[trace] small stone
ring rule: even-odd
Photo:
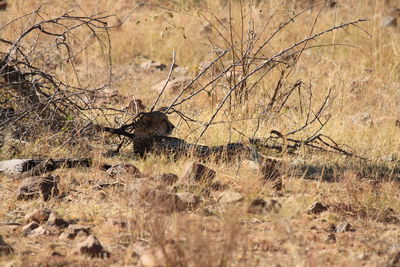
[[[26,214],[24,218],[24,222],[27,223],[32,222],[36,222],[40,224],[45,223],[48,219],[51,213],[51,210],[47,209],[36,209],[30,213]]]
[[[232,204],[237,203],[243,200],[244,199],[242,195],[238,192],[232,191],[223,191],[225,192],[221,192],[218,199],[218,202],[222,204]]]
[[[40,226],[36,228],[29,232],[31,233],[27,234],[32,237],[35,237],[45,235],[50,235],[51,233],[50,231],[42,226]]]
[[[309,207],[308,212],[310,214],[319,214],[323,212],[328,210],[328,208],[321,203],[320,202],[316,202],[314,203]]]
[[[340,223],[336,228],[336,232],[338,233],[349,232],[347,231],[352,231],[352,227],[351,224],[350,224],[346,222],[342,223]]]
[[[182,77],[179,77],[169,80],[164,90],[167,92],[174,93],[180,92],[183,88],[190,84],[191,81],[193,81],[189,78],[185,76],[180,76]],[[151,89],[155,91],[160,92],[162,91],[166,83],[166,80],[164,80],[151,87]]]
[[[141,63],[140,67],[144,70],[152,70],[150,71],[160,70],[162,71],[166,69],[168,67],[164,64],[159,62],[155,62],[150,60],[147,60],[142,63]]]
[[[91,227],[82,225],[69,225],[67,229],[58,237],[61,239],[73,239],[78,235],[81,233],[86,236],[87,236],[91,233],[90,232]]]
[[[214,191],[219,191],[226,190],[230,187],[226,184],[223,184],[218,181],[214,181],[209,184],[209,188]]]
[[[90,235],[87,239],[77,245],[77,251],[82,254],[94,258],[94,257],[101,258],[109,257],[110,253],[105,250],[99,241],[94,235]]]
[[[176,194],[168,192],[161,190],[154,189],[150,189],[145,192],[142,193],[142,199],[155,208],[165,212],[183,211],[188,209],[191,206],[186,203],[180,199],[180,197]]]
[[[161,180],[164,184],[168,185],[172,185],[176,183],[178,180],[178,176],[172,173],[165,173],[163,174],[158,176],[157,178]]]
[[[32,230],[33,230],[39,227],[40,226],[37,222],[33,221],[29,223],[23,227],[22,228],[22,232],[24,236],[26,236],[30,234]]]
[[[62,233],[61,233],[59,237],[59,239],[73,239],[77,236],[72,232],[70,231],[66,231]]]
[[[398,24],[397,19],[396,17],[388,16],[384,16],[383,18],[382,16],[381,22],[381,26],[384,27],[396,27]]]
[[[180,198],[181,201],[185,203],[188,208],[193,209],[197,208],[200,202],[201,202],[200,197],[193,194],[189,192],[180,192],[175,194]]]
[[[269,200],[259,199],[261,198],[257,199],[256,199],[251,202],[248,208],[248,213],[262,215],[264,215],[272,212],[277,213],[281,208],[282,207],[280,203],[273,199]]]
[[[199,163],[191,162],[186,165],[186,166],[182,179],[190,183],[193,182],[200,182],[209,181],[214,179],[216,175],[215,171]]]
[[[6,0],[1,0],[0,3],[0,10],[4,11],[5,9],[6,11],[7,5],[8,5]]]
[[[396,267],[400,266],[400,252],[399,252],[392,254],[386,266],[387,267]]]
[[[0,256],[7,255],[14,253],[14,249],[8,244],[4,241],[1,235],[0,236]]]
[[[331,233],[332,234],[327,235],[325,239],[325,243],[334,243],[336,242],[336,238],[335,234]]]
[[[107,169],[107,174],[111,177],[113,177],[121,175],[126,175],[137,176],[141,174],[138,168],[135,166],[131,164],[116,164]]]
[[[52,212],[49,217],[46,224],[50,226],[53,226],[61,228],[65,228],[69,226],[69,223],[63,219],[59,217],[56,213]]]
[[[395,123],[395,127],[396,127],[400,128],[400,119],[396,119]]]
[[[42,196],[45,201],[49,200],[52,196],[54,197],[58,195],[58,187],[57,187],[59,176],[49,175],[48,176],[40,177],[35,176],[27,178],[22,180],[17,190],[17,200],[27,200],[35,198]]]

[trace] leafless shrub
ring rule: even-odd
[[[17,18],[0,28],[0,32],[10,33],[10,28],[19,28],[23,30],[0,40],[2,51],[0,62],[0,71],[1,85],[0,89],[1,101],[0,105],[2,111],[9,111],[0,119],[0,128],[4,129],[11,125],[20,125],[19,133],[42,134],[45,129],[60,131],[72,129],[75,122],[81,119],[95,116],[92,104],[98,92],[109,86],[111,79],[111,65],[110,54],[111,48],[107,25],[105,19],[109,16],[102,14],[96,14],[92,16],[77,16],[71,11],[55,17],[48,15],[51,6],[44,4],[33,12]]]

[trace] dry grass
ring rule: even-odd
[[[131,162],[144,173],[152,175],[169,172],[182,175],[187,158],[175,162],[165,157],[151,156],[145,159],[135,159],[124,154],[111,160],[102,157],[100,151],[106,147],[106,140],[97,142],[95,150],[61,144],[55,135],[44,135],[40,140],[19,147],[13,157],[45,157],[88,156],[93,158],[95,167],[88,169],[63,169],[54,171],[62,177],[60,188],[65,197],[47,202],[40,200],[16,201],[15,192],[19,181],[0,176],[0,222],[13,222],[22,223],[24,214],[35,208],[45,207],[55,211],[65,219],[92,226],[92,230],[112,256],[107,259],[91,259],[71,253],[80,239],[65,241],[55,236],[23,237],[20,226],[0,225],[0,234],[15,250],[17,254],[0,257],[0,265],[17,266],[134,266],[138,264],[137,247],[142,244],[167,250],[167,246],[178,246],[182,254],[169,257],[166,265],[215,266],[385,266],[399,250],[400,234],[400,206],[399,183],[388,173],[376,183],[377,174],[362,172],[370,165],[387,166],[391,168],[399,164],[400,129],[395,123],[400,117],[400,27],[381,27],[381,18],[392,8],[382,1],[340,0],[337,8],[323,10],[316,25],[315,32],[345,21],[369,18],[360,28],[352,27],[337,31],[313,42],[317,44],[350,44],[354,46],[329,46],[306,50],[288,78],[288,84],[300,79],[315,89],[315,102],[321,102],[328,89],[332,89],[333,101],[324,114],[331,119],[322,132],[340,143],[348,144],[360,155],[372,160],[367,163],[355,163],[351,170],[338,172],[338,181],[332,182],[306,180],[287,172],[283,178],[284,189],[280,194],[261,181],[258,171],[237,162],[225,163],[207,162],[207,166],[217,171],[217,180],[242,194],[245,199],[239,204],[224,206],[216,205],[216,194],[207,195],[199,188],[191,190],[202,198],[203,202],[195,212],[161,213],[133,201],[126,189],[115,187],[97,190],[92,185],[98,181],[110,179],[98,168],[99,162]],[[216,29],[224,35],[229,36],[227,4],[232,2],[233,28],[240,34],[240,1],[154,1],[154,6],[145,6],[135,11],[122,24],[111,31],[114,80],[111,87],[126,97],[117,107],[124,107],[132,98],[141,98],[147,107],[151,106],[157,93],[149,88],[167,77],[167,72],[144,71],[138,66],[146,59],[170,64],[173,49],[176,53],[177,64],[188,68],[190,77],[194,76],[202,62],[212,60],[215,56],[210,47],[210,40],[216,46],[227,48]],[[102,0],[95,3],[88,1],[54,1],[47,11],[50,18],[72,7],[79,13],[91,14],[106,10],[118,17],[109,19],[112,25],[123,19],[136,5],[135,1],[112,1]],[[300,10],[299,1],[254,1],[251,11],[258,32],[271,13],[276,12],[262,38],[293,14],[291,9]],[[315,8],[297,19],[280,34],[265,51],[266,57],[307,36],[319,9]],[[225,120],[252,117],[268,103],[268,92],[273,88],[277,73],[261,81],[247,103],[238,107],[231,114],[221,113],[216,120]],[[201,142],[212,145],[245,139],[233,127],[250,137],[256,127],[253,119],[226,124],[215,124],[207,131]],[[203,93],[180,107],[184,113],[201,121],[208,121],[217,103],[225,94],[222,87],[213,94]],[[285,132],[301,124],[304,118],[295,110],[288,107],[287,112],[266,119],[257,135],[263,138],[273,129]],[[290,161],[304,161],[322,166],[348,166],[354,162],[339,156],[306,152]],[[282,204],[282,211],[264,216],[247,214],[247,206],[255,198],[275,198]],[[42,1],[13,0],[6,11],[0,12],[0,24],[31,11]],[[103,78],[104,72],[99,65],[100,51],[90,51],[82,55],[90,64],[77,65],[81,71],[91,70],[89,83]],[[186,124],[175,114],[170,117],[177,127],[173,135],[193,141],[202,130],[195,124]],[[332,224],[337,225],[342,222],[349,222],[355,231],[336,233],[336,243],[325,242]],[[307,214],[308,206],[317,201],[328,205],[328,211],[318,215]],[[2,33],[2,37],[11,39],[29,22],[21,21],[19,27]],[[162,97],[160,106],[169,104],[173,94],[168,93]],[[203,31],[208,19],[215,28],[209,35]],[[210,210],[215,215],[205,216],[202,209]],[[112,219],[123,222],[123,226],[108,222]],[[242,1],[245,9],[249,11],[248,1]],[[64,256],[51,256],[55,250]],[[11,158],[5,151],[0,158]],[[315,129],[307,129],[304,135]]]

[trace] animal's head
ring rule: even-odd
[[[159,111],[152,112],[145,112],[140,115],[134,126],[135,131],[135,135],[139,137],[158,136],[166,136],[170,135],[175,127],[168,119],[166,114]]]

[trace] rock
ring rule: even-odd
[[[373,120],[372,117],[369,112],[360,112],[350,117],[350,119],[354,122],[352,123],[358,124],[371,125],[373,124]]]
[[[188,68],[175,65],[173,70],[173,74],[176,76],[184,76],[188,74],[189,73],[189,69]]]
[[[67,229],[58,237],[61,239],[74,239],[77,235],[82,234],[86,235],[87,237],[90,233],[90,231],[91,227],[82,225],[69,225]]]
[[[191,162],[186,165],[186,166],[182,179],[190,183],[195,182],[207,182],[214,179],[216,175],[215,171],[199,163]]]
[[[231,204],[239,202],[243,200],[244,199],[242,195],[238,192],[232,191],[224,191],[219,194],[218,201],[221,204]]]
[[[400,266],[400,252],[397,252],[390,256],[390,258],[386,266],[387,267],[396,267]]]
[[[52,212],[49,217],[46,223],[46,224],[50,226],[54,226],[60,228],[65,228],[69,226],[69,223],[57,215],[56,213]]]
[[[156,190],[167,191],[167,189],[165,185],[161,184],[159,180],[154,179],[150,178],[143,178],[141,179],[132,179],[128,181],[127,182],[125,188],[125,189],[129,195],[130,194],[135,201],[140,200],[142,199],[143,195],[147,192],[151,190]]]
[[[144,70],[148,70],[153,71],[160,70],[162,71],[166,69],[167,67],[166,65],[162,63],[149,60],[147,60],[142,63],[141,62],[140,68],[142,68]]]
[[[159,245],[145,250],[141,255],[139,259],[139,266],[148,267],[171,266],[188,266],[185,257],[184,253],[177,243],[173,240],[167,240],[165,245],[162,247]]]
[[[26,200],[36,198],[42,196],[45,201],[49,200],[52,196],[54,197],[58,195],[58,187],[57,187],[59,176],[50,175],[46,176],[40,177],[35,176],[27,178],[22,180],[17,190],[17,200]]]
[[[336,231],[337,233],[341,233],[351,231],[353,230],[351,224],[347,223],[348,222],[343,222],[336,226]]]
[[[400,119],[396,119],[395,123],[395,127],[396,127],[400,128]]]
[[[261,166],[260,170],[262,175],[262,179],[265,181],[272,181],[273,183],[273,188],[277,190],[281,190],[282,188],[282,178],[279,169],[280,169],[282,164],[280,160],[272,158],[267,158],[261,165]]]
[[[30,234],[32,230],[33,230],[39,227],[40,226],[37,222],[33,221],[31,222],[26,225],[21,229],[24,236],[26,236]]]
[[[0,10],[4,11],[5,9],[6,11],[7,5],[8,5],[6,0],[1,0],[0,3]]]
[[[335,234],[331,233],[332,234],[327,235],[325,239],[325,243],[334,243],[336,242],[336,238]]]
[[[169,80],[167,86],[166,86],[164,91],[166,92],[177,93],[179,92],[191,82],[191,79],[185,76],[181,76],[174,79]],[[164,80],[159,83],[151,87],[151,89],[157,91],[157,92],[161,92],[165,85],[166,81],[167,80]]]
[[[214,181],[209,184],[208,188],[214,191],[220,191],[227,190],[229,187],[229,185],[220,183],[219,181]]]
[[[138,168],[131,164],[116,164],[107,169],[107,174],[112,177],[123,175],[137,176],[141,174]]]
[[[316,202],[314,203],[309,207],[308,212],[310,214],[319,214],[323,212],[328,210],[328,208],[321,203],[320,202]]]
[[[165,173],[156,177],[161,180],[164,184],[168,185],[172,185],[176,183],[178,180],[178,176],[172,173]]]
[[[187,207],[191,209],[196,209],[201,201],[199,196],[197,196],[189,192],[178,192],[180,193],[176,193],[176,194],[180,199],[183,203],[184,202]]]
[[[77,252],[82,253],[80,254],[86,255],[92,258],[96,257],[101,258],[109,257],[110,253],[105,250],[99,241],[94,235],[90,235],[87,239],[77,245]]]
[[[384,27],[396,27],[398,24],[397,19],[396,17],[388,16],[383,16],[381,20],[381,26]]]
[[[51,171],[61,167],[73,168],[78,167],[91,167],[91,160],[87,158],[69,158],[65,159],[15,159],[3,161],[0,161],[0,172],[9,175],[17,175],[31,170],[32,174],[30,175],[39,175],[49,171]]]
[[[30,213],[26,214],[24,218],[24,222],[26,223],[33,222],[37,222],[38,224],[42,224],[46,222],[48,219],[51,213],[51,210],[47,209],[36,209]]]
[[[8,174],[11,175],[20,174],[28,170],[30,159],[14,159],[10,160],[0,161],[0,173]]]
[[[41,226],[39,226],[28,233],[29,236],[31,237],[35,237],[45,235],[49,235],[52,233],[49,230],[44,227],[40,225]]]
[[[254,199],[250,204],[248,208],[248,213],[254,214],[263,215],[273,212],[276,213],[280,210],[282,206],[281,205],[278,201],[272,199],[270,200],[258,199]]]
[[[1,235],[0,236],[0,256],[7,255],[14,253],[14,249],[8,244],[4,241]]]
[[[153,189],[149,189],[151,190],[148,190],[142,194],[142,199],[153,207],[161,211],[167,212],[182,211],[186,210],[190,208],[190,204],[187,203],[181,200],[181,198],[176,194],[168,192],[161,190]]]

